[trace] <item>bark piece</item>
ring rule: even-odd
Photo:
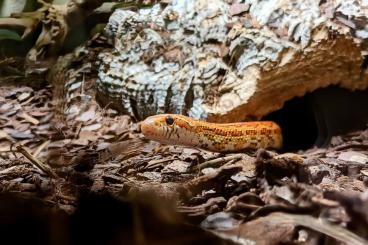
[[[165,112],[186,114],[193,117],[216,121],[227,122],[258,118],[282,107],[285,101],[323,87],[333,84],[352,90],[368,88],[368,72],[364,65],[368,45],[367,2],[358,0],[342,1],[327,1],[320,5],[318,1],[270,1],[248,0],[241,3],[249,5],[249,10],[232,16],[233,4],[220,0],[203,1],[186,0],[184,1],[172,1],[166,5],[155,4],[151,7],[134,12],[127,10],[117,10],[111,17],[106,29],[107,36],[114,45],[115,50],[99,54],[99,78],[97,82],[98,98],[104,104],[108,104],[139,119],[155,114]]]

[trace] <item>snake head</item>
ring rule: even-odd
[[[168,144],[177,144],[186,145],[191,142],[186,142],[189,137],[187,137],[189,132],[188,128],[190,127],[190,123],[187,117],[181,115],[167,114],[162,114],[160,115],[150,116],[140,123],[141,131],[145,137],[149,139]]]
[[[167,143],[165,139],[169,139],[171,134],[174,133],[175,125],[175,121],[174,117],[168,114],[167,114],[162,115],[150,116],[140,123],[141,131],[144,135],[146,138],[158,141],[163,143]]]

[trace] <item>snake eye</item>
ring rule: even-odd
[[[174,120],[171,116],[167,116],[166,119],[166,124],[169,125],[173,125],[174,121]]]

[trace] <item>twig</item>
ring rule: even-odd
[[[41,161],[36,158],[28,151],[21,145],[20,145],[16,147],[19,152],[25,157],[34,165],[42,171],[51,177],[51,178],[58,179],[59,177],[51,168],[46,165]]]
[[[22,38],[24,38],[30,34],[36,27],[39,22],[40,21],[35,19],[29,18],[23,18],[19,19],[13,18],[1,18],[0,21],[0,27],[3,28],[12,28],[10,29],[23,28],[24,30],[22,36]]]
[[[207,161],[193,167],[192,168],[193,171],[196,171],[209,167],[222,163],[227,162],[233,160],[238,160],[242,158],[243,156],[243,154],[233,154],[235,155],[224,156],[226,157],[221,157],[210,160]]]
[[[355,142],[351,143],[347,143],[342,145],[339,145],[335,147],[328,150],[327,152],[340,151],[345,150],[351,148],[360,149],[364,150],[368,149],[368,145],[360,143],[356,143]]]
[[[44,148],[52,142],[49,140],[48,140],[43,143],[34,151],[33,156],[36,157],[37,157]]]

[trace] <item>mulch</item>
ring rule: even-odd
[[[83,98],[89,97],[69,107],[76,111],[72,117],[67,117],[66,127],[60,128],[53,123],[54,108],[51,85],[37,90],[28,86],[8,83],[0,87],[0,187],[3,210],[14,210],[2,214],[10,218],[0,221],[2,228],[9,220],[36,219],[48,224],[59,221],[60,233],[55,233],[55,237],[68,237],[76,243],[84,233],[86,241],[106,241],[111,238],[113,244],[122,241],[156,244],[213,242],[211,243],[256,242],[262,244],[293,243],[315,243],[342,242],[348,244],[366,244],[368,239],[368,196],[367,192],[368,172],[368,129],[333,138],[329,147],[291,153],[279,153],[262,149],[253,152],[217,153],[178,146],[163,145],[144,139],[139,130],[139,123],[111,109],[101,108],[94,99],[93,86],[83,87]],[[53,218],[55,222],[45,218],[45,213]],[[18,228],[28,230],[32,228],[26,225]]]

